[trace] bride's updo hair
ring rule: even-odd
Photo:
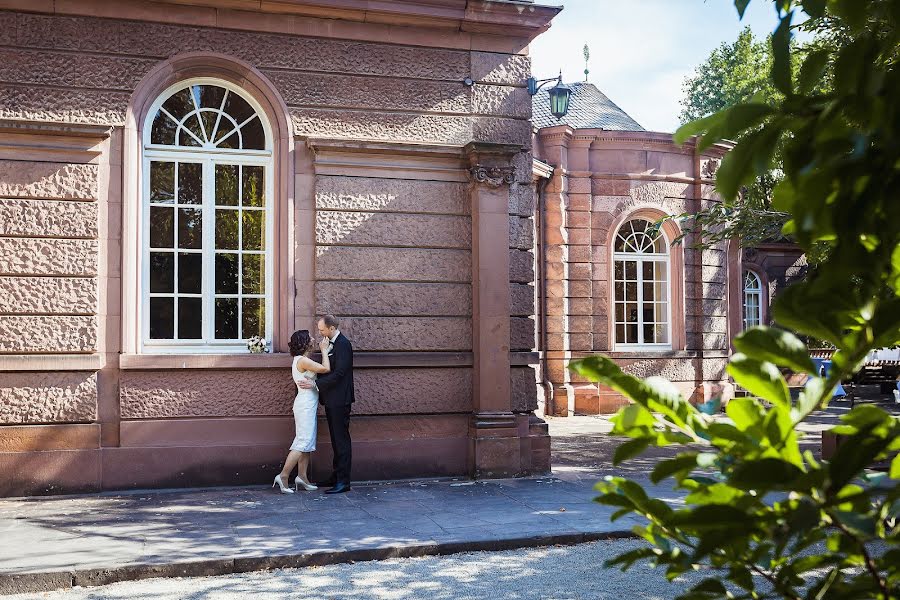
[[[312,339],[308,330],[298,330],[293,333],[289,342],[289,351],[292,356],[298,356],[304,354],[310,347],[312,343]]]

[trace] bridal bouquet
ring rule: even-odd
[[[250,353],[264,353],[268,352],[268,344],[265,338],[258,336],[253,336],[247,340],[247,346]]]

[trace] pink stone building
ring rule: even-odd
[[[560,10],[522,1],[457,0],[105,1],[0,0],[0,399],[0,495],[271,481],[292,436],[288,338],[294,328],[314,328],[316,314],[335,313],[356,349],[355,480],[420,476],[507,476],[548,470],[549,441],[543,421],[536,417],[533,203],[528,44]],[[580,133],[558,128],[541,137],[539,146],[574,169],[548,188],[558,210],[566,195],[584,209],[577,240],[590,252],[592,231],[608,230],[619,214],[605,198],[645,189],[629,178],[592,179],[574,150],[588,147]],[[702,381],[718,382],[722,357],[697,357],[696,347],[724,352],[722,316],[714,316],[703,334],[697,305],[683,334],[688,369],[710,370]],[[687,171],[704,160],[662,144],[658,159],[686,182],[653,181],[678,197],[694,198],[706,184]],[[554,348],[567,352],[592,347],[576,339],[608,340],[609,325],[587,315],[567,342],[554,333]],[[566,294],[593,281],[589,252],[570,265]],[[611,149],[629,148],[621,170],[642,170],[632,149],[647,143],[593,134]],[[270,340],[272,353],[250,356],[243,341],[254,334]],[[326,428],[312,468],[320,475],[331,460]],[[605,299],[583,290],[583,314],[606,309]],[[722,286],[718,254],[710,264],[710,282]],[[591,230],[591,182],[598,222]],[[612,166],[609,150],[590,153]],[[690,258],[685,269],[700,272],[700,259]]]
[[[617,393],[587,382],[565,369],[571,359],[599,352],[612,356],[627,371],[637,376],[664,375],[696,403],[717,397],[727,401],[734,393],[724,370],[734,336],[746,326],[768,321],[767,304],[778,287],[803,273],[802,255],[789,245],[770,245],[744,254],[736,242],[698,251],[689,235],[681,245],[670,245],[681,233],[677,223],[668,220],[657,237],[648,227],[663,216],[693,212],[720,201],[714,191],[714,173],[728,147],[720,144],[700,153],[691,142],[679,147],[669,134],[648,132],[590,83],[574,84],[568,115],[559,120],[550,115],[546,91],[534,96],[534,170],[538,199],[538,347],[544,349],[541,373],[546,415],[611,413],[627,401]]]

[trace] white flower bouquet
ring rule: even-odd
[[[253,336],[247,340],[247,347],[250,353],[268,353],[268,343],[266,339],[259,336]]]

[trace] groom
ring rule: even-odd
[[[351,405],[354,401],[353,370],[353,351],[351,343],[338,329],[339,323],[334,316],[326,315],[318,321],[318,330],[321,335],[331,341],[331,348],[327,351],[331,357],[331,372],[320,376],[314,384],[302,378],[298,385],[306,390],[316,386],[319,391],[319,402],[324,405],[333,451],[333,473],[326,485],[333,485],[324,493],[329,494],[343,493],[350,490],[351,457],[352,449],[349,429],[351,409]]]

